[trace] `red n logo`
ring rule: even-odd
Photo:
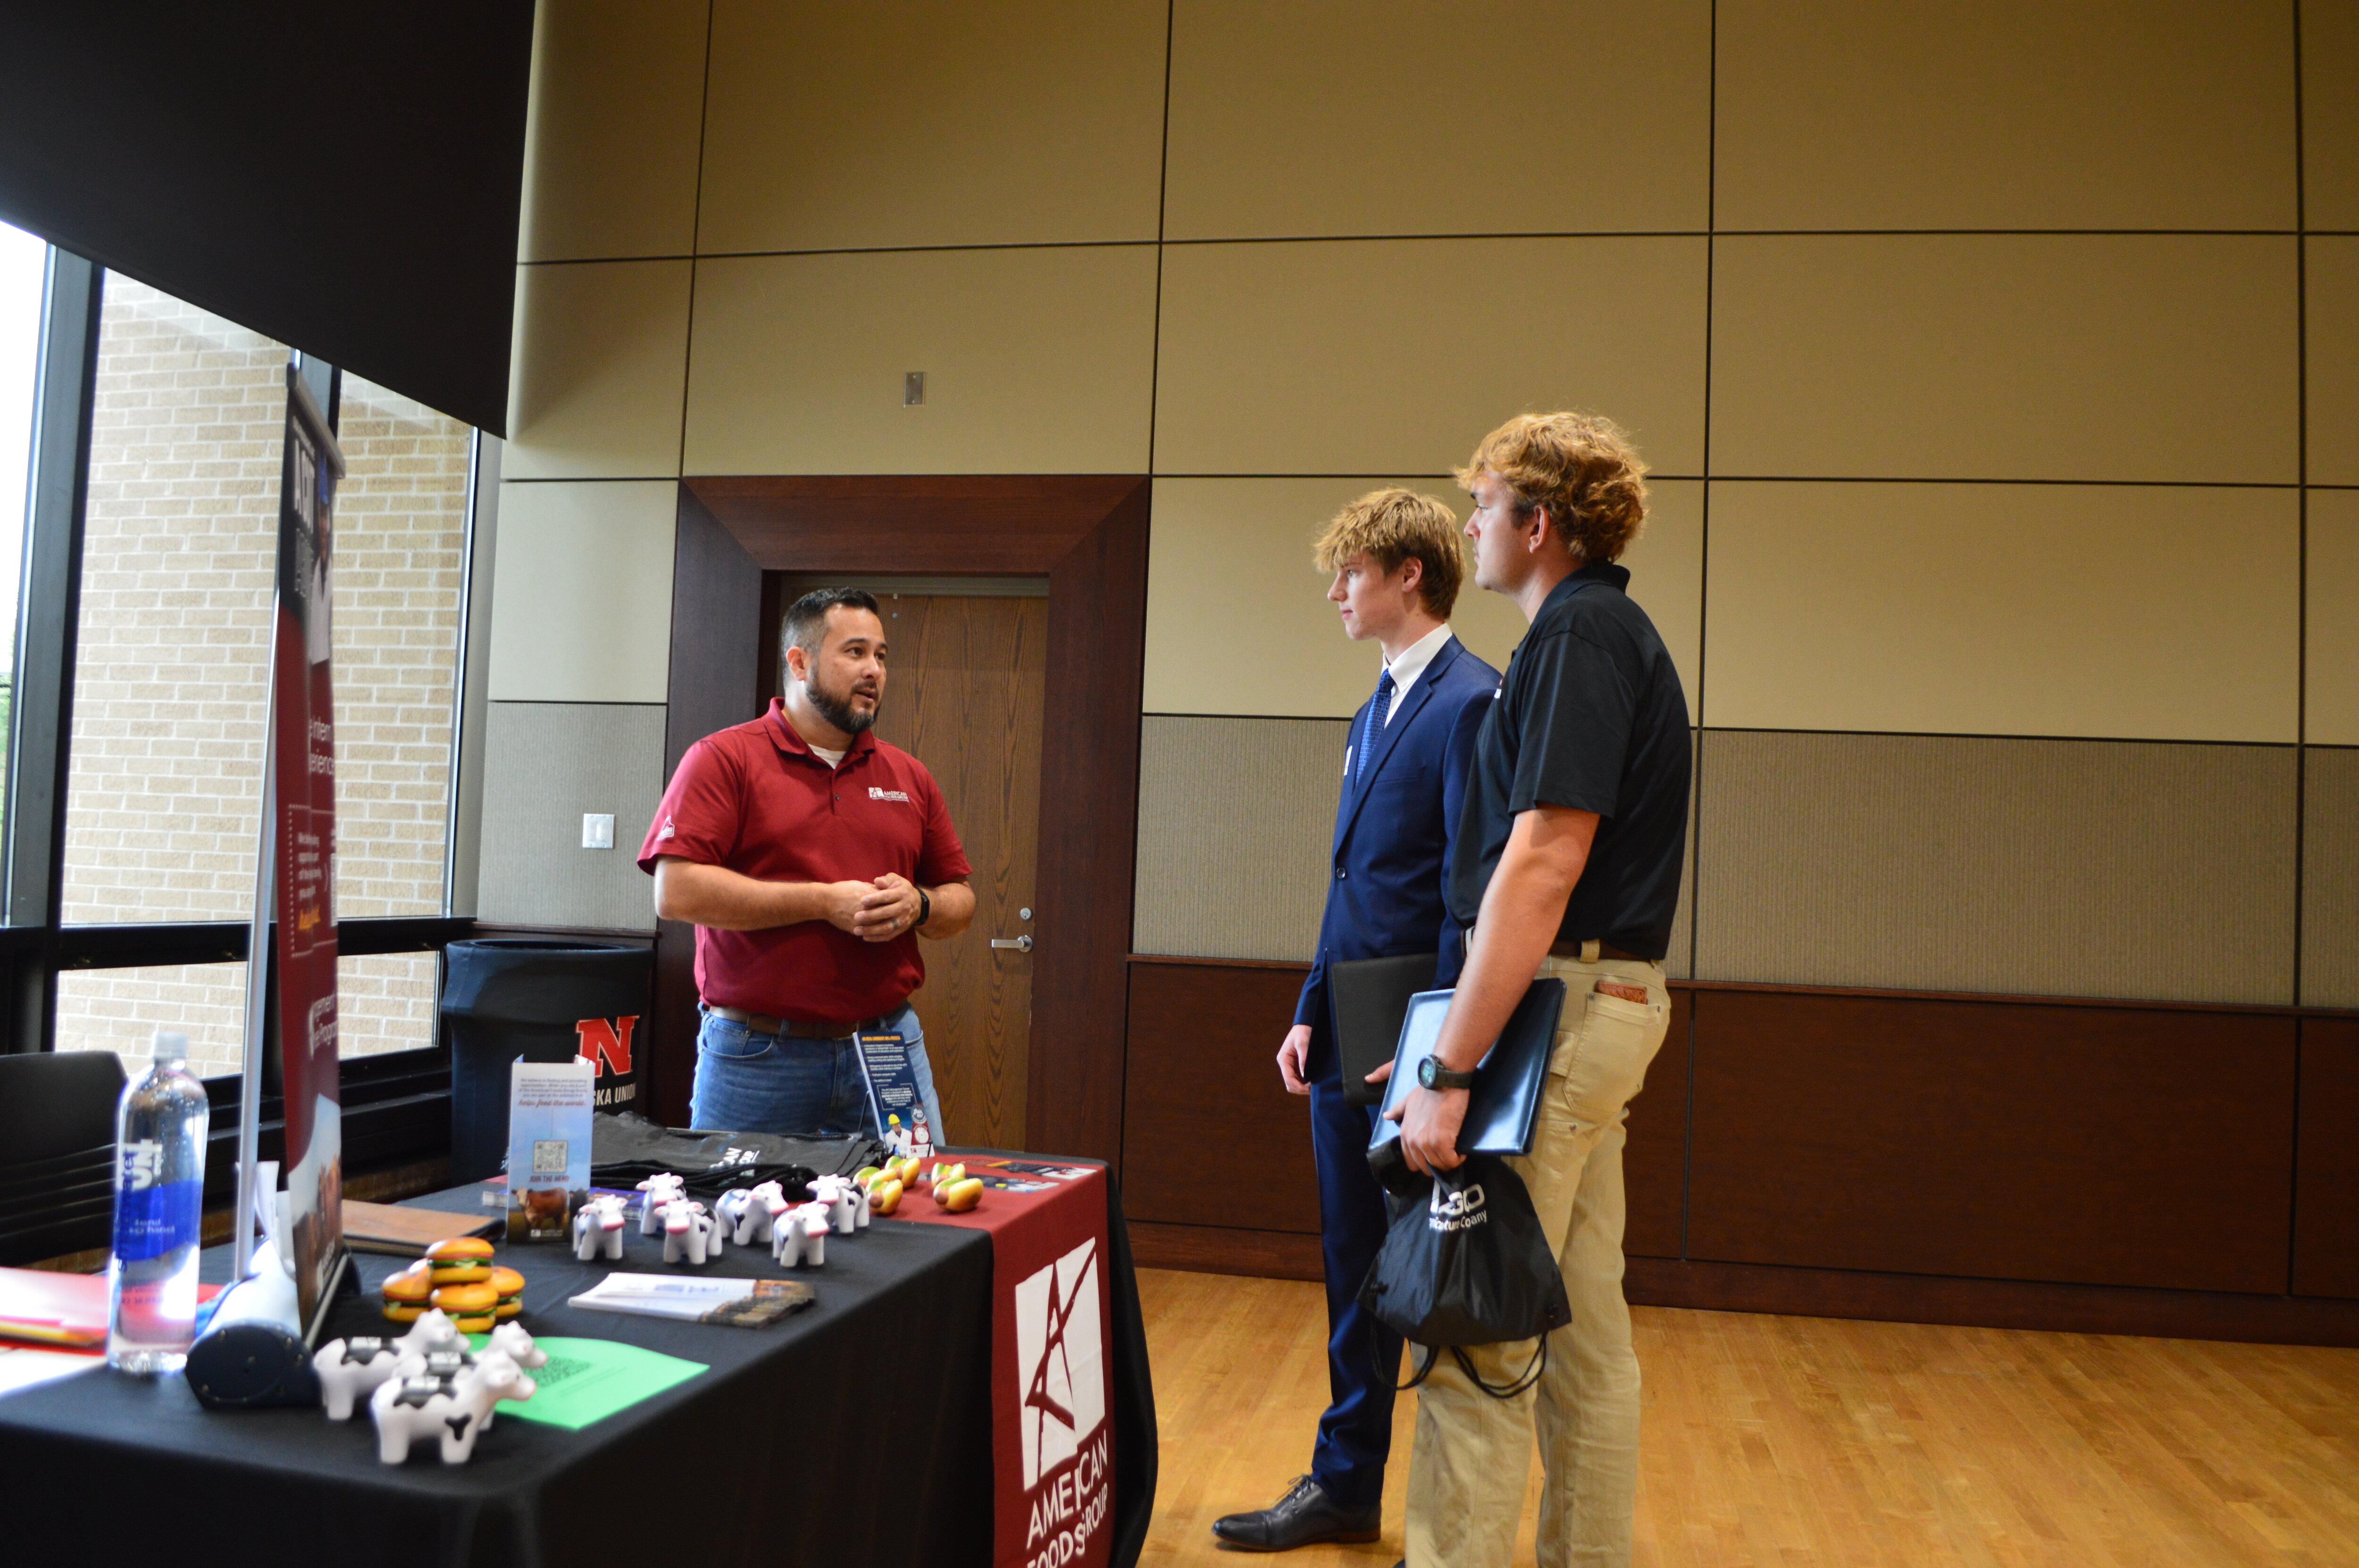
[[[576,1027],[580,1040],[579,1059],[600,1063],[602,1073],[622,1076],[632,1072],[631,1037],[637,1015],[618,1017],[610,1024],[606,1020],[594,1018],[578,1021]]]

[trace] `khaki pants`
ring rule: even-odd
[[[1474,1389],[1445,1349],[1420,1391],[1408,1497],[1406,1562],[1409,1568],[1506,1568],[1511,1559],[1536,1429],[1545,1480],[1537,1545],[1540,1568],[1620,1564],[1629,1562],[1639,1433],[1639,1376],[1622,1287],[1625,1206],[1622,1163],[1626,1110],[1668,1030],[1669,1005],[1662,970],[1656,964],[1612,959],[1587,964],[1552,956],[1538,972],[1565,979],[1568,995],[1531,1155],[1507,1161],[1527,1184],[1543,1231],[1553,1238],[1572,1310],[1570,1324],[1549,1337],[1549,1363],[1538,1385],[1512,1400],[1499,1400]],[[1537,1342],[1469,1348],[1468,1357],[1484,1381],[1499,1386],[1514,1381],[1528,1368]],[[1593,991],[1595,981],[1610,979],[1646,988],[1646,1004]]]

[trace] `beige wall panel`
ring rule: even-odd
[[[1713,472],[1752,477],[1884,477],[2292,482],[2298,469],[2296,254],[2292,237],[1943,235],[1721,238],[1716,252],[1712,402]]]
[[[2292,8],[2273,0],[2081,0],[2070,5],[2011,0],[1928,6],[1859,0],[1797,5],[1789,0],[1723,0],[1718,8],[1716,221],[1723,229],[2292,228],[2295,211]]]
[[[2359,237],[2341,236],[2307,240],[2307,356],[2308,477],[2313,484],[2359,485]]]
[[[1573,0],[1551,6],[1543,27],[1518,0],[1474,0],[1443,7],[1421,0],[1180,0],[1174,13],[1165,236],[1176,239],[1703,229],[1708,216],[1712,7],[1701,0],[1634,7],[1601,0]],[[1513,168],[1611,171],[1611,177],[1535,179],[1510,196],[1485,194],[1482,171]],[[1549,104],[1546,114],[1486,113],[1469,103],[1470,92],[1490,105]]]
[[[2302,1003],[2312,1006],[2359,1007],[2359,750],[2311,748],[2306,752],[2304,864],[2301,919],[2302,956]]]
[[[1323,909],[1348,721],[1147,714],[1143,721],[1137,874],[1133,948],[1142,953],[1310,962]],[[1674,978],[1689,974],[1692,875],[1684,881],[1665,968]]]
[[[1347,501],[1386,484],[1398,484],[1445,500],[1463,519],[1469,505],[1453,480],[1432,478],[1162,480],[1155,484],[1143,708],[1150,713],[1350,717],[1373,691],[1382,657],[1375,645],[1349,641],[1324,595],[1328,580],[1310,565],[1310,543]],[[1701,600],[1701,485],[1692,481],[1656,481],[1647,530],[1629,555],[1633,598],[1648,611],[1683,675],[1693,710]],[[1526,627],[1522,613],[1506,600],[1468,580],[1451,616],[1454,633],[1479,656],[1501,670]]]
[[[691,264],[682,261],[520,265],[505,474],[509,480],[676,476],[679,470],[682,388],[686,371]]]
[[[2317,491],[2308,496],[2306,586],[2308,600],[2307,626],[2305,739],[2314,744],[2359,747],[2359,491]]]
[[[489,705],[484,727],[485,775],[478,918],[490,922],[632,930],[653,930],[652,881],[635,862],[662,792],[666,707],[575,703],[495,702]],[[614,816],[614,849],[591,851],[581,848],[581,817],[590,812]]]
[[[690,473],[1145,472],[1148,460],[1153,390],[1156,254],[1151,245],[734,258],[701,263],[687,449]],[[904,373],[926,372],[925,405],[903,406]]]
[[[1152,241],[1158,233],[1168,7],[1158,0],[1030,0],[1019,6],[909,0],[891,5],[842,5],[832,0],[718,0],[714,14],[699,251],[702,254],[1049,242]]]
[[[2304,220],[2310,230],[2359,231],[2359,0],[2301,0],[2302,50],[2303,169],[2306,195]]]
[[[677,481],[507,482],[502,487],[493,592],[489,692],[495,701],[646,704],[667,700]]]
[[[708,5],[690,0],[647,5],[642,0],[541,0],[537,14],[526,153],[520,259],[530,261],[689,254],[693,248]]]
[[[1717,728],[1910,731],[2288,742],[2297,740],[2299,568],[2299,494],[2295,491],[2099,486],[1714,482],[1712,498],[1710,665],[1705,721]]]
[[[1649,465],[1669,474],[1701,471],[1707,243],[1701,238],[1587,238],[1583,239],[1388,241],[1175,246],[1165,254],[1156,442],[1157,470],[1174,474],[1445,472],[1506,416],[1530,408],[1575,407],[1608,413],[1631,429]]]
[[[2291,1000],[2294,954],[2295,749],[1940,737],[1859,736],[1708,730],[1704,735],[1699,843],[1698,972],[1700,979],[1985,992],[2279,1004]]]
[[[1312,957],[1324,903],[1328,863],[1348,721],[1148,715],[1142,721],[1137,872],[1133,943],[1135,952],[1308,962]]]

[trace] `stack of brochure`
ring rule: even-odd
[[[608,1274],[593,1289],[570,1298],[568,1304],[580,1309],[742,1326],[760,1326],[808,1305],[816,1298],[812,1288],[803,1282],[624,1272]]]

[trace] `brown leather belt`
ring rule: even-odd
[[[1549,951],[1552,956],[1587,962],[1607,959],[1636,962],[1654,962],[1598,939],[1587,941],[1560,941],[1551,945]],[[1584,951],[1593,946],[1595,949],[1593,956]]]
[[[793,1038],[821,1040],[840,1040],[883,1026],[882,1016],[853,1023],[807,1022],[756,1013],[708,1002],[704,1004],[707,1011],[714,1016],[743,1025],[752,1033]]]

